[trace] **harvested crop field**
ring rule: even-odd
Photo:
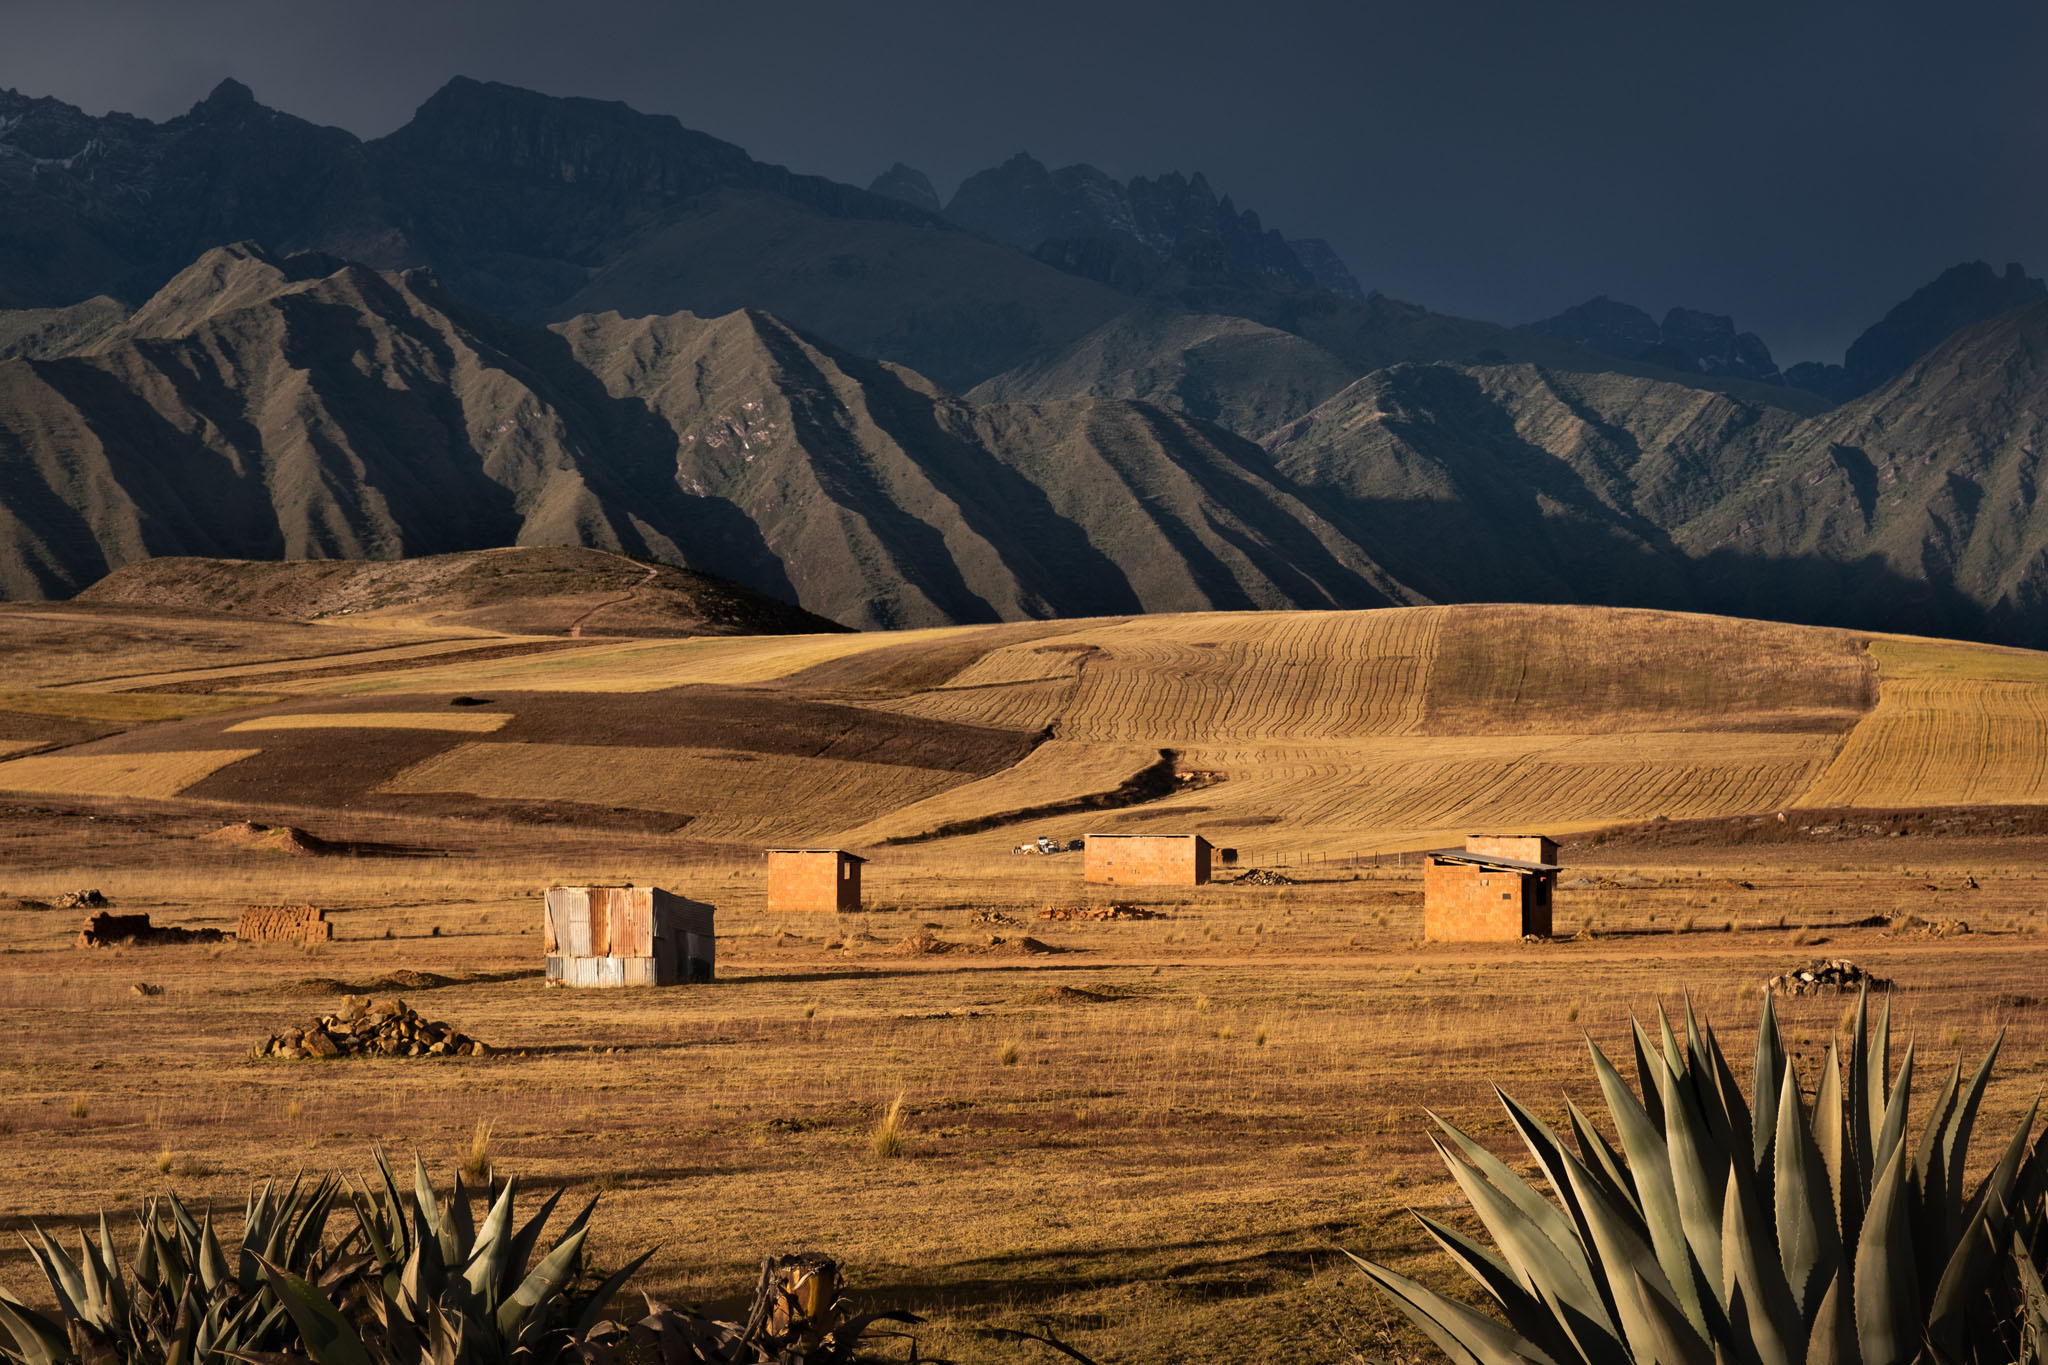
[[[1880,668],[1880,695],[1874,714],[1854,731],[1833,764],[1803,797],[1801,804],[1879,806],[1991,804],[2041,799],[2048,790],[2048,660],[2022,652],[1985,650],[1969,657],[1924,643],[1880,641],[1870,646]]]
[[[412,729],[478,733],[490,733],[502,728],[513,717],[507,712],[406,712],[389,711],[385,712],[308,712],[283,714],[247,719],[225,727],[226,733],[294,729]]]
[[[176,796],[224,766],[260,753],[254,749],[224,750],[154,751],[144,753],[54,754],[25,757],[0,764],[0,789],[18,792],[69,795],[101,795],[161,798]]]

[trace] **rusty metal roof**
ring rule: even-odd
[[[831,854],[857,862],[866,863],[868,859],[842,849],[824,848],[771,848],[764,851],[768,853],[801,854]]]
[[[1466,863],[1517,871],[1538,872],[1554,872],[1562,870],[1562,865],[1530,861],[1489,854],[1473,853],[1465,848],[1428,850],[1423,856],[1449,862]]]

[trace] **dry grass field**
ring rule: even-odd
[[[62,691],[160,710],[49,713],[34,709],[51,687],[86,681],[15,651],[0,655],[0,1155],[14,1168],[0,1220],[66,1229],[172,1184],[233,1222],[249,1181],[298,1168],[363,1170],[374,1145],[417,1151],[446,1176],[479,1123],[488,1123],[498,1170],[602,1196],[597,1255],[612,1262],[660,1244],[641,1282],[656,1294],[732,1308],[763,1253],[813,1247],[841,1257],[860,1296],[931,1316],[926,1351],[970,1361],[1049,1360],[1039,1348],[999,1345],[980,1326],[1048,1324],[1104,1362],[1324,1362],[1407,1357],[1417,1344],[1367,1293],[1337,1248],[1366,1252],[1442,1287],[1452,1280],[1403,1208],[1462,1219],[1462,1201],[1426,1141],[1424,1107],[1503,1147],[1500,1084],[1554,1118],[1565,1096],[1593,1100],[1584,1039],[1624,1047],[1630,1013],[1680,1007],[1688,992],[1737,1052],[1767,976],[1818,956],[1847,956],[1895,980],[1922,1067],[1973,1057],[2007,1031],[1986,1121],[2010,1124],[2048,1079],[2048,820],[2023,718],[2042,696],[2041,656],[1839,632],[1560,607],[1086,621],[901,636],[570,644],[470,663],[383,653],[359,671],[281,678],[277,664],[343,666],[284,629],[273,653],[243,623],[167,622],[160,652],[136,617],[119,627],[138,642],[106,671],[168,690]],[[721,979],[649,992],[544,988],[539,972],[539,891],[552,881],[654,883],[716,904]],[[1543,828],[1564,837],[1558,941],[1450,947],[1420,941],[1420,873],[1393,853],[1456,837],[1475,822]],[[1089,829],[1202,829],[1295,883],[1108,892],[1079,882],[1079,856],[1012,857],[1025,836]],[[495,1055],[458,1061],[283,1062],[248,1060],[252,1045],[351,991],[395,995],[493,1045]],[[244,906],[310,901],[337,925],[335,942],[78,950],[79,913],[39,907],[90,886],[157,921],[231,929]],[[849,917],[770,914],[758,844],[810,829],[863,848],[869,910]],[[1002,812],[1113,789],[1163,749],[1213,774],[1153,803],[1003,824]],[[298,824],[342,852],[293,856],[204,837],[238,819]],[[1810,1068],[1841,1025],[1844,1001],[1791,1001],[1782,1008],[1794,1051]],[[879,1156],[869,1140],[899,1096],[909,1122],[900,1155]],[[21,1250],[0,1250],[0,1285],[32,1295],[33,1271]],[[1077,921],[1044,912],[1129,903],[1157,918]],[[491,731],[417,726],[407,716],[507,716]],[[889,836],[991,817],[988,829],[908,844]],[[206,640],[233,652],[201,679],[191,661]],[[1967,921],[1949,938],[1915,932],[1915,921]]]

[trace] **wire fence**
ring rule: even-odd
[[[1225,849],[1222,866],[1243,870],[1258,868],[1285,868],[1349,873],[1373,869],[1412,869],[1421,867],[1424,855],[1421,851],[1394,852],[1365,850],[1340,852],[1240,845],[1233,849]]]

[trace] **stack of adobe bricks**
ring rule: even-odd
[[[308,905],[279,905],[275,906],[249,906],[240,918],[236,936],[243,941],[301,943],[324,942],[333,940],[333,925],[325,919],[325,910]]]

